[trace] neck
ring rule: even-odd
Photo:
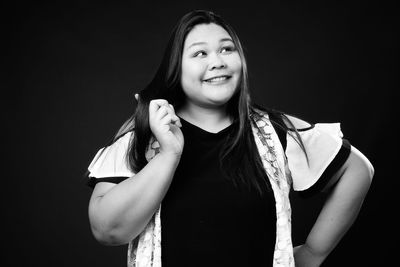
[[[208,131],[213,132],[218,132],[228,126],[233,122],[227,113],[226,105],[212,108],[208,107],[204,107],[196,105],[188,101],[177,113],[180,117],[187,121]]]

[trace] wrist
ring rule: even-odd
[[[163,159],[164,161],[172,163],[177,165],[179,162],[181,157],[181,153],[169,152],[160,150],[160,152],[155,156],[157,156]]]
[[[319,264],[323,264],[322,263],[326,257],[327,256],[323,254],[318,252],[307,244],[307,241],[304,245],[303,243],[302,249],[306,251],[306,252],[313,260],[313,262],[319,265]]]
[[[320,255],[317,253],[311,248],[306,244],[304,244],[294,248],[294,254],[296,266],[303,267],[317,267],[321,265],[325,258],[325,257]]]

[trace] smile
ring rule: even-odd
[[[224,75],[222,76],[218,76],[214,77],[204,80],[204,82],[212,84],[215,84],[223,82],[231,78],[231,76]]]

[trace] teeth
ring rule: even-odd
[[[225,80],[229,77],[223,76],[222,77],[218,77],[206,80],[206,82],[216,82]]]

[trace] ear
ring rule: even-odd
[[[135,94],[135,97],[136,101],[139,101],[139,94]]]

